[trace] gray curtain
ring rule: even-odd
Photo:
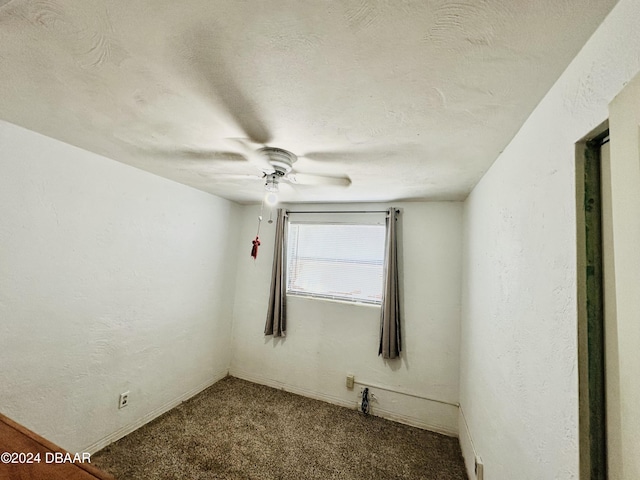
[[[276,337],[284,337],[286,333],[286,258],[287,212],[283,209],[277,209],[277,216],[275,240],[270,295],[266,323],[264,333]]]
[[[395,208],[390,208],[387,213],[386,226],[385,258],[383,276],[383,290],[381,314],[381,320],[379,354],[385,359],[393,359],[399,357],[401,349],[400,307],[398,277],[397,244],[396,212]]]

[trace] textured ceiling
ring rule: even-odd
[[[183,0],[179,2],[160,0],[0,0],[0,118],[104,156],[239,202],[258,201],[264,193],[259,169],[245,158],[236,137],[290,150],[300,157],[293,167],[297,172],[350,177],[350,187],[301,186],[281,188],[282,201],[378,201],[432,199],[462,200],[514,135],[523,122],[613,6],[616,0],[393,0],[302,1],[298,0]]]

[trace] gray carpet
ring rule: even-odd
[[[223,479],[298,480],[304,479],[377,480],[409,479],[442,480],[467,480],[457,439],[403,425],[376,417],[364,415],[356,411],[234,378],[227,377],[193,398],[92,456],[92,463],[121,480]]]

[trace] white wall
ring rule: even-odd
[[[603,161],[604,180],[610,182],[609,190],[611,215],[609,225],[611,235],[605,244],[610,247],[604,282],[607,395],[607,429],[609,464],[609,478],[613,480],[636,479],[640,477],[640,384],[638,380],[640,361],[640,297],[637,292],[640,284],[640,175],[640,75],[635,77],[613,101],[610,110],[610,161]]]
[[[227,374],[230,358],[230,339],[236,264],[235,260],[238,206],[232,203],[0,121],[0,411],[72,452],[100,447]],[[119,393],[129,390],[130,406],[117,410]]]
[[[400,228],[402,232],[403,246],[400,263],[404,270],[403,360],[385,362],[378,355],[379,307],[288,296],[287,338],[278,340],[263,335],[268,300],[275,224],[262,223],[261,244],[257,261],[250,258],[251,242],[256,232],[259,206],[244,206],[238,258],[237,290],[234,314],[232,375],[355,408],[361,387],[350,390],[345,387],[345,376],[351,372],[357,380],[457,404],[458,398],[460,291],[461,280],[462,203],[399,203],[392,205],[402,209]],[[372,413],[415,425],[451,434],[457,434],[457,407],[372,388],[378,400],[372,407]],[[342,209],[346,210],[385,209],[387,205],[300,205],[292,209]]]
[[[464,418],[471,436],[461,442],[470,477],[474,479],[471,440],[484,463],[485,479],[573,479],[579,476],[576,270],[575,143],[607,118],[607,105],[640,68],[640,4],[635,0],[621,0],[532,114],[516,136],[466,200],[464,218],[464,278],[461,340],[461,434],[465,434]]]

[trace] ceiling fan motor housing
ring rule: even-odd
[[[275,170],[274,174],[281,177],[289,173],[292,169],[292,165],[297,159],[296,155],[286,150],[274,147],[264,147],[259,150],[259,152],[267,157],[270,163]]]

